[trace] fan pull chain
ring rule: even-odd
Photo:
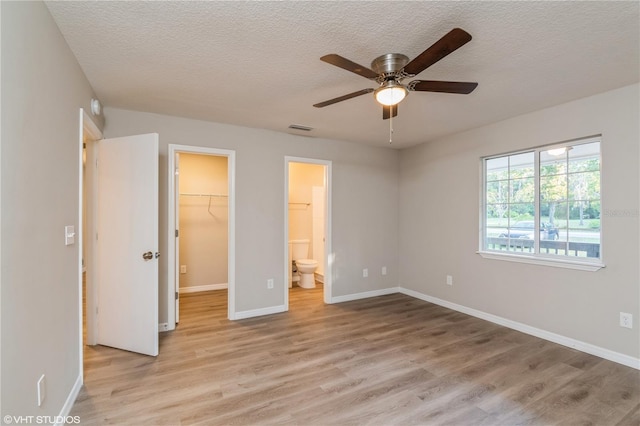
[[[390,116],[389,121],[390,125],[389,136],[389,144],[392,144],[393,130],[393,115],[391,111],[392,106],[390,109]]]

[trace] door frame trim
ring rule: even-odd
[[[167,301],[168,323],[166,331],[174,330],[176,315],[175,293],[178,289],[178,285],[175,250],[176,246],[175,242],[176,218],[175,211],[176,207],[175,168],[175,153],[181,153],[210,155],[227,157],[228,161],[228,225],[228,298],[227,308],[229,321],[236,319],[235,298],[235,222],[236,218],[235,211],[235,170],[236,166],[235,151],[231,150],[188,145],[168,144],[168,216],[167,243],[168,251],[167,255],[168,269]]]
[[[289,207],[289,163],[302,163],[320,165],[325,166],[325,172],[324,176],[325,182],[325,243],[324,270],[323,299],[325,304],[332,304],[332,292],[333,288],[332,273],[333,256],[332,247],[332,214],[332,161],[319,159],[289,156],[284,156],[284,163],[284,266],[284,305],[287,312],[289,308],[289,285],[288,281],[289,271]]]

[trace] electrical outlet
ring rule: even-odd
[[[629,328],[629,329],[633,328],[633,315],[629,313],[620,312],[620,326],[622,327]]]
[[[446,284],[450,286],[454,285],[453,284],[453,277],[451,275],[447,275],[446,278]]]
[[[387,275],[387,267],[385,266],[383,266],[381,270],[381,275]]]
[[[368,269],[366,268],[364,269],[363,270],[363,277],[366,278],[368,277]]]
[[[37,382],[37,402],[38,406],[42,405],[44,401],[46,396],[45,389],[46,382],[45,381],[45,376],[43,373],[42,375]]]
[[[187,265],[181,265],[180,268],[180,273],[182,274],[186,274],[187,272]]]
[[[268,279],[267,282],[267,288],[269,289],[273,289],[274,287],[274,279]]]

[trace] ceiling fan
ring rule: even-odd
[[[319,103],[312,106],[320,108],[359,96],[374,92],[377,101],[383,105],[383,120],[398,115],[398,105],[410,91],[429,92],[439,92],[461,94],[469,94],[477,87],[478,83],[472,82],[459,82],[424,80],[413,80],[406,84],[401,83],[404,79],[413,77],[470,41],[473,37],[465,31],[459,28],[455,28],[411,61],[405,55],[396,53],[386,54],[373,60],[370,69],[353,62],[337,54],[329,54],[319,58],[323,61],[377,82],[380,86],[376,89],[370,88],[361,90]]]

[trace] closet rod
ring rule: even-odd
[[[215,194],[195,193],[181,193],[178,195],[185,196],[191,196],[210,197],[228,197],[228,195],[224,194]]]

